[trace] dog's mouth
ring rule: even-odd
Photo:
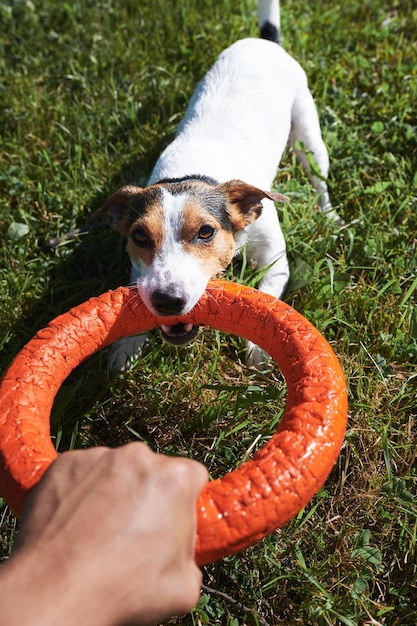
[[[161,334],[164,340],[169,343],[177,346],[186,344],[192,341],[198,333],[199,327],[191,324],[179,323],[173,325],[161,325]]]

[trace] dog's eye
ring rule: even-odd
[[[206,241],[210,239],[214,236],[215,232],[215,230],[212,226],[208,225],[203,225],[200,229],[198,233],[198,239],[204,240]]]
[[[140,228],[138,228],[131,233],[131,237],[134,243],[138,246],[143,247],[141,246],[146,246],[150,244],[150,241],[148,236],[144,230]]]

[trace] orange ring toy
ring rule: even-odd
[[[283,525],[307,504],[324,483],[338,457],[345,433],[347,418],[347,393],[343,372],[331,347],[312,325],[287,304],[256,290],[224,281],[210,281],[205,294],[189,314],[176,318],[158,318],[144,306],[136,290],[120,288],[96,297],[58,317],[36,335],[19,353],[4,376],[0,386],[0,492],[13,511],[19,516],[28,494],[57,456],[50,437],[50,413],[55,396],[62,382],[79,363],[101,348],[122,337],[150,330],[160,325],[181,322],[210,326],[216,329],[250,339],[270,354],[280,368],[287,382],[287,401],[284,414],[274,435],[252,458],[221,478],[208,482],[199,497],[196,548],[196,561],[200,565],[213,561],[251,545]]]

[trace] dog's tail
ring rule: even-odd
[[[280,11],[279,0],[258,0],[258,19],[261,38],[269,40],[281,45],[280,26]]]

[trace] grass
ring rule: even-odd
[[[349,383],[350,419],[343,451],[324,489],[289,524],[249,550],[204,568],[204,591],[196,611],[169,624],[212,624],[411,625],[417,624],[417,460],[417,381],[416,116],[417,82],[416,9],[398,0],[307,3],[287,0],[281,9],[284,46],[305,66],[320,114],[332,165],[329,183],[334,204],[346,223],[337,231],[316,213],[312,193],[291,154],[286,155],[275,186],[292,199],[281,216],[291,260],[293,278],[285,299],[319,328],[337,352]],[[34,332],[58,314],[94,295],[127,281],[128,266],[121,240],[102,225],[50,250],[43,242],[86,224],[88,217],[119,184],[146,180],[157,154],[173,135],[194,85],[222,48],[238,37],[257,33],[254,2],[247,0],[234,3],[146,0],[47,2],[0,1],[0,112],[3,149],[0,158],[1,209],[0,316],[1,372]],[[258,447],[271,434],[282,412],[285,389],[276,372],[262,377],[244,369],[242,342],[206,328],[192,347],[173,351],[154,337],[150,350],[131,372],[109,375],[100,353],[78,368],[59,391],[51,418],[52,432],[59,450],[102,443],[113,446],[137,438],[163,453],[189,455],[204,462],[215,477],[237,466],[254,443]],[[0,512],[0,546],[3,559],[9,554],[17,524],[5,505]],[[251,276],[234,267],[228,277],[250,282]]]

